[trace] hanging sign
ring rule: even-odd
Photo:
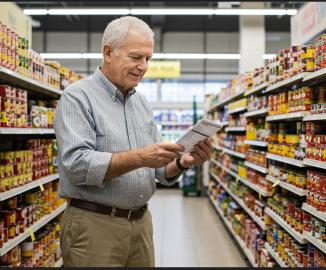
[[[176,78],[180,77],[180,72],[181,66],[180,61],[150,61],[149,64],[148,69],[144,77],[147,78]]]

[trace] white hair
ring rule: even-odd
[[[104,50],[103,49],[106,44],[110,44],[113,49],[119,48],[126,37],[130,28],[136,29],[149,34],[154,38],[154,34],[150,27],[142,20],[132,16],[125,16],[114,20],[109,23],[106,28],[103,35],[102,42],[102,51]]]

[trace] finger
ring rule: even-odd
[[[195,151],[199,156],[201,161],[204,161],[202,162],[206,161],[206,155],[204,151],[202,150],[201,149],[198,144],[196,145],[195,146]]]
[[[206,139],[205,142],[205,143],[211,150],[212,152],[213,145],[213,141],[211,137],[210,137]]]
[[[179,152],[176,152],[163,150],[160,154],[161,155],[164,157],[169,158],[175,159],[176,158],[181,158],[181,156]]]
[[[199,144],[199,146],[201,149],[202,150],[205,152],[207,159],[210,157],[211,151],[208,145],[204,142],[203,142]]]
[[[169,151],[180,152],[184,151],[184,147],[181,145],[173,143],[165,142],[167,143],[162,143],[161,145],[164,149]]]

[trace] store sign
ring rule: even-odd
[[[176,78],[180,77],[180,72],[181,66],[180,61],[150,61],[149,64],[148,70],[145,75],[144,77],[149,78]]]
[[[25,38],[29,40],[29,43],[31,46],[32,42],[32,21],[30,17],[25,15],[21,9],[14,3],[8,2],[0,2],[0,22],[8,27],[13,31],[20,36]]]
[[[309,2],[302,7],[295,16],[291,17],[291,45],[303,45],[309,43],[311,43],[314,38],[326,30],[326,2]]]

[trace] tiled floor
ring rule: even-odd
[[[153,218],[155,251],[156,257],[156,266],[165,267],[181,266],[196,267],[232,267],[248,266],[242,254],[236,246],[227,230],[222,223],[217,214],[209,202],[208,198],[200,197],[183,197],[181,190],[169,189],[159,189],[150,201],[149,204]]]

